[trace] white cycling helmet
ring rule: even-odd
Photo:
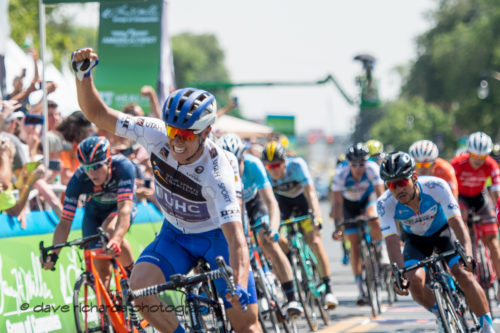
[[[492,141],[490,137],[486,133],[478,131],[473,133],[468,137],[467,144],[467,151],[474,154],[482,156],[486,155],[490,153],[492,149]]]
[[[237,134],[231,133],[227,133],[218,138],[217,142],[216,143],[222,148],[232,153],[236,156],[238,160],[240,160],[245,150],[245,145]]]
[[[432,141],[428,140],[419,140],[412,144],[409,149],[409,154],[413,157],[415,161],[420,163],[431,162],[435,161],[439,154],[438,148]]]

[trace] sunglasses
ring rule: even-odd
[[[283,164],[281,161],[280,163],[268,164],[265,165],[266,169],[271,170],[275,170],[279,169],[282,165]]]
[[[365,167],[365,163],[353,163],[350,165],[354,168],[363,168]]]
[[[83,168],[86,172],[99,170],[101,168],[109,161],[105,160],[100,162],[94,163],[95,164],[82,165]]]
[[[419,168],[428,168],[432,166],[433,162],[416,162],[416,167]]]
[[[472,153],[470,153],[470,156],[475,159],[479,159],[483,160],[485,159],[487,155],[480,155]]]
[[[180,140],[185,141],[190,141],[196,138],[196,134],[192,130],[180,129],[173,127],[167,125],[167,134],[169,138],[174,139],[178,136]]]
[[[410,179],[402,179],[398,180],[389,182],[386,182],[387,187],[391,190],[395,190],[398,187],[404,187],[408,185],[410,181]]]

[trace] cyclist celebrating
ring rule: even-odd
[[[299,316],[303,313],[303,308],[296,300],[294,284],[291,265],[277,242],[279,238],[280,210],[264,167],[261,160],[250,154],[244,154],[245,146],[239,137],[235,134],[230,133],[221,136],[217,142],[222,148],[234,154],[240,162],[240,172],[243,184],[243,198],[245,205],[247,215],[251,226],[258,224],[264,223],[269,225],[272,233],[266,234],[262,228],[258,231],[258,235],[262,243],[262,246],[266,254],[268,254],[273,264],[273,270],[276,274],[280,282],[287,297],[286,311],[291,318]]]
[[[448,161],[438,157],[439,153],[437,146],[432,141],[426,140],[419,140],[412,144],[409,149],[409,153],[416,163],[416,171],[418,176],[427,175],[432,175],[444,179],[449,185],[455,198],[458,198],[458,186],[454,168]]]
[[[110,156],[110,142],[104,137],[93,136],[83,140],[77,147],[77,158],[81,165],[75,172],[68,183],[65,194],[63,210],[60,221],[55,230],[53,238],[53,244],[65,242],[68,237],[78,204],[79,196],[83,194],[87,195],[87,201],[85,205],[82,226],[83,237],[94,235],[98,233],[98,227],[102,227],[110,236],[107,246],[110,252],[117,256],[129,276],[134,264],[131,247],[124,237],[129,228],[135,214],[134,192],[135,176],[133,164],[128,159],[121,155]],[[94,263],[103,279],[104,284],[108,286],[111,274],[109,262],[99,260]],[[58,258],[60,250],[54,250],[43,265],[44,269],[52,269]],[[97,248],[97,241],[90,245]]]
[[[365,214],[368,217],[377,217],[375,204],[376,200],[384,191],[384,187],[383,182],[379,175],[379,166],[374,162],[368,161],[369,155],[369,151],[365,144],[361,143],[357,143],[348,147],[346,154],[348,163],[342,165],[336,170],[331,189],[333,194],[332,209],[332,215],[336,229],[332,236],[335,240],[340,240],[344,234],[351,245],[350,252],[350,260],[352,269],[359,292],[359,296],[357,302],[358,305],[363,305],[367,303],[367,298],[363,289],[362,272],[362,265],[360,253],[358,227],[355,225],[346,225],[343,233],[337,229],[343,219],[353,219]],[[374,220],[369,222],[372,237],[378,244],[377,248],[381,255],[381,263],[388,265],[389,263],[378,220]]]
[[[486,134],[482,132],[475,132],[470,135],[467,142],[467,152],[456,156],[451,162],[455,170],[457,176],[459,197],[459,202],[462,216],[467,217],[469,211],[473,211],[481,217],[480,226],[480,232],[483,243],[488,247],[492,256],[492,261],[498,278],[500,279],[500,249],[497,237],[498,233],[498,225],[495,218],[494,209],[494,203],[499,198],[500,190],[500,171],[498,165],[489,154],[492,148],[492,142],[490,137]],[[492,183],[490,190],[492,201],[485,186],[488,177],[491,177]]]
[[[137,141],[147,149],[153,167],[156,197],[165,218],[162,229],[151,244],[142,252],[134,268],[130,281],[133,290],[163,283],[174,273],[186,274],[195,265],[199,258],[204,258],[212,267],[216,267],[215,257],[222,255],[232,268],[236,290],[233,295],[226,291],[226,285],[222,278],[214,281],[220,294],[226,296],[224,302],[232,328],[237,332],[259,332],[260,328],[257,319],[256,293],[252,274],[249,270],[249,252],[244,236],[240,209],[236,193],[235,175],[225,152],[208,138],[217,113],[215,97],[207,91],[190,88],[180,89],[170,94],[163,106],[161,119],[130,116],[106,106],[94,86],[90,71],[97,63],[97,55],[90,47],[73,52],[73,66],[77,75],[76,85],[79,103],[86,116],[104,130]],[[174,313],[151,310],[166,307],[157,296],[149,296],[135,300],[144,318],[162,332],[184,332]],[[248,304],[248,311],[242,312],[240,308]]]
[[[328,309],[333,309],[338,305],[338,301],[331,291],[330,282],[330,271],[328,259],[321,238],[319,231],[321,227],[322,220],[320,214],[320,208],[318,199],[311,175],[305,161],[299,157],[286,156],[285,148],[279,143],[275,141],[271,141],[265,147],[262,153],[262,159],[267,171],[278,202],[281,213],[281,219],[289,219],[294,213],[297,216],[308,215],[311,210],[312,219],[308,219],[301,223],[301,228],[307,243],[311,248],[319,263],[319,272],[322,279],[326,286],[325,305]]]
[[[380,174],[389,189],[377,200],[377,209],[391,261],[397,263],[398,268],[407,267],[431,255],[436,248],[441,252],[452,250],[456,235],[469,257],[472,253],[471,243],[467,229],[461,217],[458,204],[445,181],[440,178],[428,176],[417,177],[415,170],[415,161],[407,153],[397,152],[388,155],[380,165]],[[461,264],[457,265],[459,257],[455,256],[448,260],[448,265],[464,292],[470,308],[478,317],[482,328],[481,332],[494,332],[486,298],[484,292],[472,274],[472,258],[468,257],[465,269]],[[423,268],[405,273],[409,283],[409,290],[414,300],[434,314],[439,318],[437,305],[432,292],[425,284],[425,272]],[[398,233],[399,227],[407,233],[403,253],[401,253],[400,240]],[[395,287],[396,292],[401,295],[408,295],[408,289],[399,290]],[[438,325],[442,331],[442,324],[438,319]]]
[[[372,139],[367,141],[366,142],[365,144],[368,149],[369,153],[369,160],[376,162],[379,166],[385,156],[384,148],[383,144],[380,141]]]

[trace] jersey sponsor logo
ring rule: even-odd
[[[220,190],[225,202],[231,202],[231,198],[230,197],[229,192],[226,188],[225,184],[220,182],[219,184],[218,182],[218,187]]]
[[[166,163],[153,153],[151,159],[153,166],[153,171],[155,179],[166,189],[189,200],[201,202],[205,202],[206,201],[202,194],[202,190],[201,185],[196,183],[187,176]]]
[[[279,184],[276,184],[273,188],[278,191],[285,192],[291,191],[293,189],[301,185],[300,184],[298,181],[292,181],[290,182],[283,183]]]
[[[222,218],[230,216],[238,216],[240,214],[240,210],[238,209],[229,209],[220,212]]]
[[[438,204],[432,206],[426,211],[414,216],[410,217],[406,219],[398,219],[402,224],[410,228],[413,233],[417,234],[422,234],[426,232],[429,228],[431,224],[435,219],[438,213]]]
[[[121,180],[118,182],[118,186],[132,185],[132,180],[130,179],[126,180]]]
[[[212,148],[209,150],[210,156],[213,160],[216,156],[217,158],[218,152],[217,154],[217,150],[214,146],[214,148]]]
[[[144,124],[144,120],[145,122],[144,118],[138,118],[136,121],[136,122],[138,126],[143,126]]]
[[[155,190],[157,199],[160,205],[164,208],[167,213],[180,218],[181,219],[186,222],[199,222],[204,221],[210,218],[206,202],[194,202],[180,196],[168,190],[166,190],[161,186],[156,186]]]
[[[384,205],[382,201],[378,201],[377,204],[377,212],[379,217],[383,217],[385,214],[385,209]]]
[[[450,210],[454,210],[459,208],[459,205],[455,203],[451,202],[453,203],[449,203],[448,205],[448,209]]]
[[[195,172],[199,174],[200,174],[204,171],[204,167],[200,165],[199,167],[198,165],[195,169]]]
[[[146,119],[142,118],[138,118],[136,121],[137,125],[140,126],[150,128],[157,130],[159,130],[161,129],[159,124],[156,123],[151,121],[147,121]]]
[[[167,159],[169,154],[169,149],[168,151],[167,146],[166,148],[165,146],[160,149],[160,154],[166,159]],[[151,158],[152,160],[152,155]]]
[[[434,188],[438,187],[442,189],[444,189],[442,183],[435,181],[428,181],[424,183],[424,186],[430,189],[434,189]]]
[[[130,124],[131,118],[127,116],[122,122],[121,125],[122,128],[126,128],[128,129]]]

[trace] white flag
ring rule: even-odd
[[[175,76],[174,72],[172,48],[167,26],[167,0],[164,0],[162,8],[161,31],[160,61],[160,68],[159,72],[157,94],[160,105],[161,107],[171,91],[175,90]]]

